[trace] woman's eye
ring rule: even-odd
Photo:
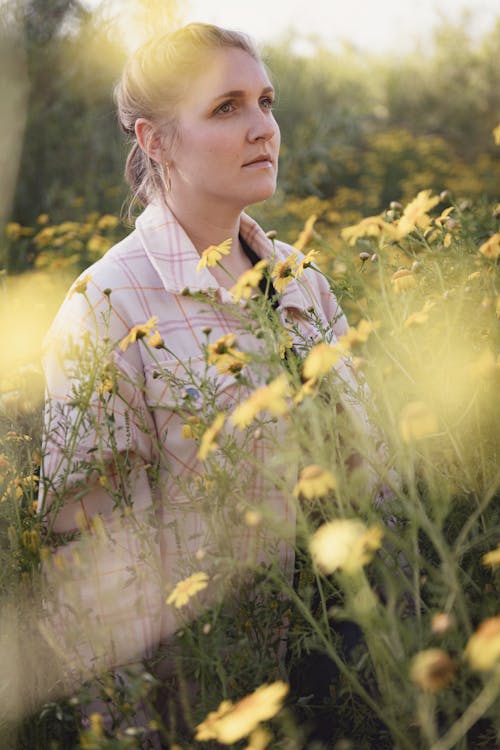
[[[261,101],[261,105],[265,108],[270,110],[273,109],[274,104],[274,100],[270,97],[264,97]]]
[[[216,112],[219,113],[225,114],[233,111],[234,109],[234,104],[231,102],[226,102],[222,104],[217,108]]]

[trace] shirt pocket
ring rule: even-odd
[[[159,359],[145,368],[145,401],[154,421],[161,452],[183,460],[195,444],[193,440],[185,439],[189,434],[189,424],[196,430],[196,423],[210,424],[219,412],[231,412],[242,398],[248,394],[232,374],[220,374],[214,366],[207,366],[204,356],[196,356],[184,362],[174,359]]]
[[[240,386],[236,378],[228,373],[220,374],[214,366],[207,366],[205,358],[200,355],[189,359],[185,362],[170,358],[158,361],[145,367],[145,399],[150,409],[180,412],[202,412],[206,410],[228,410],[237,404]]]

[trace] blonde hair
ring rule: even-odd
[[[126,65],[114,92],[119,123],[131,146],[125,166],[125,177],[132,191],[128,213],[129,219],[136,201],[145,206],[165,191],[165,182],[162,165],[158,164],[141,149],[135,134],[135,123],[140,118],[148,119],[165,140],[168,148],[173,149],[177,135],[176,122],[177,109],[191,82],[206,68],[208,56],[215,51],[224,48],[240,48],[255,59],[260,60],[256,47],[247,35],[213,25],[198,23],[191,23],[171,33],[155,36],[133,53]]]

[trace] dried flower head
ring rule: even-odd
[[[410,669],[410,678],[423,692],[435,693],[448,686],[453,681],[456,671],[456,665],[453,659],[444,650],[435,648],[421,651],[414,656],[411,662]]]

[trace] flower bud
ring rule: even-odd
[[[456,670],[456,664],[446,651],[439,649],[428,649],[418,653],[413,657],[410,668],[410,678],[422,691],[429,693],[435,693],[446,687],[453,681]]]
[[[454,626],[455,622],[453,616],[444,612],[440,612],[433,615],[431,622],[431,629],[433,634],[438,635],[443,635]]]

